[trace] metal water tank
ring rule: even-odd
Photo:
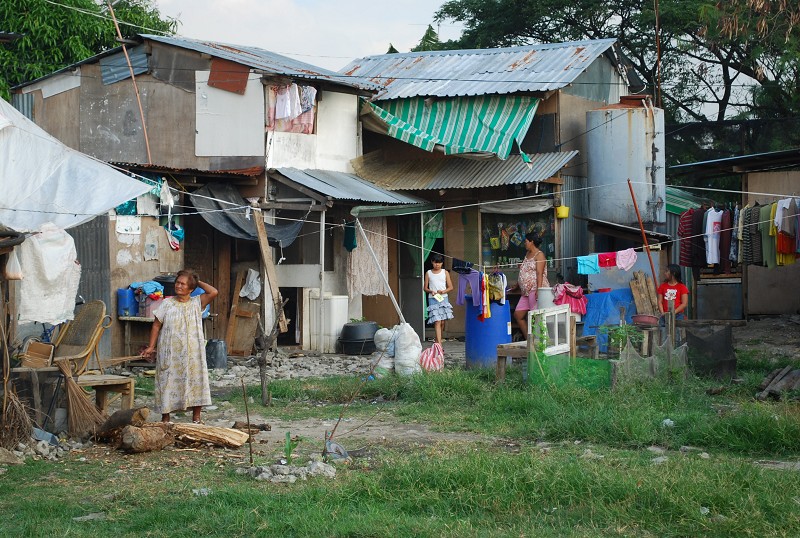
[[[588,187],[588,217],[619,224],[639,226],[627,182],[630,178],[642,220],[648,224],[664,224],[666,220],[664,117],[663,110],[653,107],[648,96],[621,96],[620,103],[586,112]]]

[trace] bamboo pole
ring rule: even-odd
[[[650,250],[645,231],[632,186],[631,180],[628,178],[628,184],[632,200],[639,225],[643,241],[645,251],[647,255],[653,277],[653,283],[654,287],[657,287],[658,278],[654,266]]]

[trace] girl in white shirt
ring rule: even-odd
[[[448,298],[447,293],[453,289],[451,278],[448,271],[443,269],[444,257],[440,254],[434,253],[431,257],[433,268],[426,272],[424,283],[424,291],[428,293],[428,323],[434,325],[437,343],[442,344],[442,336],[445,320],[449,319],[453,319],[453,310]]]

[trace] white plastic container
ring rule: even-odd
[[[537,294],[537,308],[541,309],[546,308],[551,308],[555,306],[554,301],[554,295],[552,287],[539,287]]]

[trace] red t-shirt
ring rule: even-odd
[[[676,310],[681,304],[683,295],[689,295],[689,289],[682,283],[671,285],[665,282],[659,286],[657,291],[661,301],[664,312],[669,312],[669,305],[668,301],[671,299],[674,300],[674,306]]]

